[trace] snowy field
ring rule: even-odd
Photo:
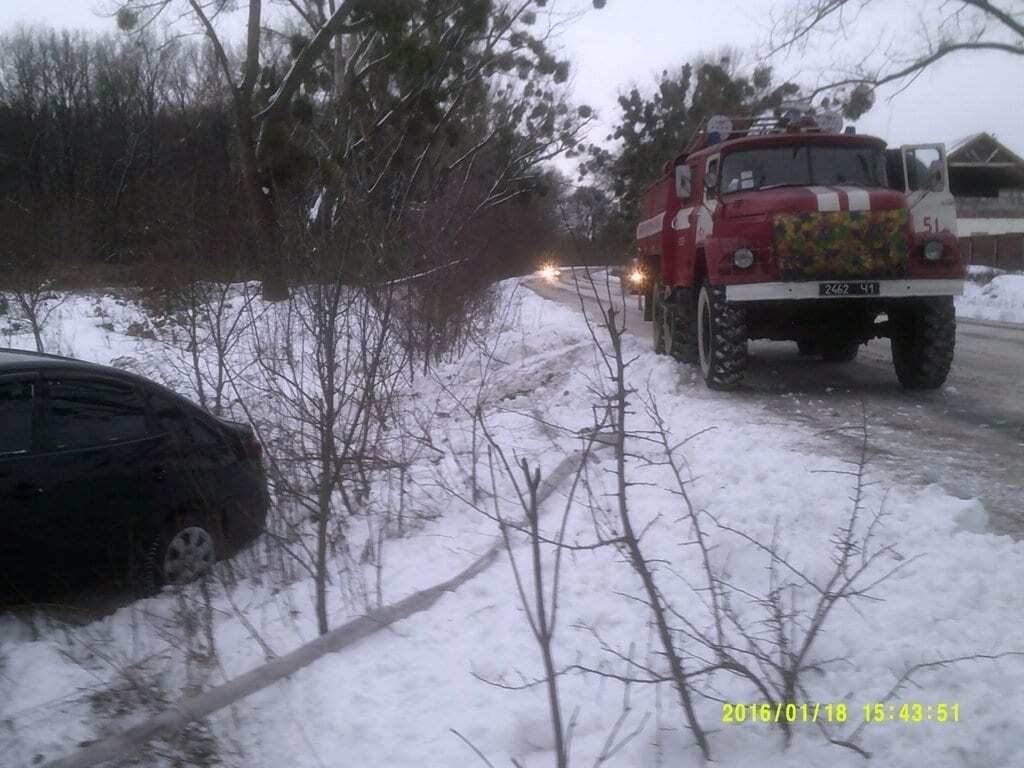
[[[1024,324],[1024,274],[1012,273],[990,267],[968,266],[970,280],[966,281],[964,294],[956,299],[957,315],[971,319],[1009,323]]]
[[[813,723],[796,723],[788,746],[775,725],[722,722],[723,702],[755,704],[765,700],[749,681],[721,670],[695,680],[695,706],[717,764],[731,768],[829,766],[1007,768],[1024,764],[1024,660],[1021,627],[1024,543],[986,533],[986,514],[979,501],[955,499],[939,486],[909,486],[869,465],[856,531],[870,540],[856,564],[876,552],[863,599],[836,603],[807,657],[799,702],[847,705],[846,722],[826,724],[823,730],[873,756],[867,761]],[[554,765],[551,725],[541,663],[508,559],[504,558],[437,604],[220,712],[176,741],[154,744],[133,765],[216,765],[260,767],[393,766]],[[730,588],[730,615],[761,648],[796,640],[832,567],[834,535],[849,523],[854,489],[849,441],[809,431],[735,395],[708,392],[691,369],[659,356],[627,332],[624,350],[633,397],[628,500],[663,598],[672,607],[677,646],[690,670],[708,661],[688,635],[712,631],[705,572],[690,522],[658,445],[649,439],[655,404],[674,443],[693,437],[679,450],[689,493],[708,539],[711,570]],[[388,529],[379,568],[339,559],[331,609],[334,625],[363,613],[377,591],[386,604],[452,576],[497,540],[494,506],[508,519],[521,515],[506,478],[497,470],[494,500],[485,451],[474,451],[474,405],[503,451],[549,470],[581,446],[609,377],[583,316],[510,281],[501,285],[499,317],[472,351],[403,387],[403,410],[411,421],[428,425],[432,444],[410,473],[405,527]],[[133,603],[79,627],[44,614],[0,618],[0,765],[44,764],[84,742],[123,730],[190,693],[221,683],[317,636],[309,580],[271,578],[275,549],[262,540],[208,582]],[[599,446],[587,464],[573,503],[567,506],[568,483],[545,503],[543,529],[553,539],[567,509],[565,541],[578,546],[561,559],[554,655],[564,716],[571,725],[570,764],[643,767],[700,765],[699,754],[669,683],[632,683],[627,692],[618,678],[665,673],[638,578],[617,548],[587,546],[615,533],[613,453]],[[86,359],[129,367],[185,389],[182,358],[135,300],[99,293],[70,296],[56,311],[47,339],[51,348]],[[902,703],[958,706],[959,722],[902,722],[897,715]],[[773,636],[763,597],[780,587],[794,616],[789,640]],[[31,348],[32,336],[0,316],[0,343]],[[864,724],[864,707],[879,702],[897,707],[894,722]],[[967,656],[987,657],[920,669],[897,691],[893,685],[913,666]],[[197,612],[206,614],[211,636],[196,639],[185,626]],[[1018,275],[994,279],[1000,299],[1016,295]],[[372,498],[379,509],[392,503],[394,488],[382,479]],[[519,536],[513,549],[519,570],[528,570],[529,548]],[[773,544],[787,566],[771,569],[763,546]],[[544,547],[548,587],[553,576],[554,552]],[[471,504],[475,462],[482,508]],[[862,425],[851,422],[842,431],[857,436]],[[965,296],[957,311],[979,304]],[[865,405],[870,449],[871,404]]]

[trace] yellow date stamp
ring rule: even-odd
[[[863,704],[859,708],[843,702],[764,702],[756,703],[724,702],[722,706],[722,722],[729,724],[754,723],[786,724],[805,723],[844,723],[853,718],[868,724],[937,722],[942,723],[959,723],[962,716],[959,703],[940,703],[906,702],[900,703],[876,702]]]
[[[731,724],[750,723],[784,723],[815,722],[842,723],[847,722],[849,715],[849,707],[845,702],[830,703],[784,702],[740,703],[723,702],[722,722]]]

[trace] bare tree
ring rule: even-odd
[[[355,160],[374,171],[365,180],[377,206],[414,211],[440,198],[440,190],[465,188],[462,172],[487,179],[488,193],[469,208],[478,211],[513,200],[529,184],[523,172],[575,141],[579,117],[553,98],[552,85],[567,80],[569,66],[547,51],[546,34],[533,34],[530,28],[538,22],[533,0],[508,0],[496,4],[455,0],[422,4],[379,5],[348,0],[292,0],[284,10],[298,30],[289,35],[289,61],[267,60],[268,33],[262,0],[249,1],[244,48],[238,63],[218,25],[226,4],[217,0],[116,0],[117,20],[122,29],[143,30],[175,11],[208,40],[233,104],[238,157],[264,268],[264,297],[282,299],[286,294],[281,212],[300,199],[313,211],[314,224],[329,229],[348,216],[345,199],[351,181],[347,170]],[[439,225],[448,245],[458,233],[462,222],[445,220]],[[485,148],[507,161],[490,167],[474,162]],[[501,75],[514,70],[529,82],[529,88],[514,78]],[[506,112],[496,116],[487,105],[500,105]],[[421,264],[434,251],[421,247]],[[441,248],[444,261],[450,261],[451,248]],[[390,180],[397,174],[404,177],[398,187]]]
[[[372,216],[365,220],[349,219],[344,238],[325,238],[311,242],[298,224],[296,252],[310,254],[291,269],[302,276],[289,301],[258,324],[253,354],[259,373],[250,384],[268,407],[267,439],[275,491],[283,514],[300,514],[292,520],[294,554],[315,582],[316,614],[321,635],[329,631],[328,594],[332,550],[344,563],[353,564],[348,541],[349,521],[366,510],[373,475],[396,467],[383,442],[393,422],[392,406],[406,354],[397,340],[392,319],[392,295],[387,289],[373,290],[365,281],[351,282],[353,264],[370,252],[395,246]],[[303,519],[313,521],[312,542],[304,534]],[[349,575],[359,578],[354,567]]]
[[[694,706],[691,684],[683,657],[676,644],[670,621],[670,610],[657,583],[653,569],[641,546],[643,532],[634,526],[629,504],[627,460],[630,452],[626,442],[630,435],[627,429],[627,418],[632,412],[632,400],[636,393],[627,381],[627,362],[621,345],[625,331],[624,312],[617,309],[611,295],[611,291],[607,290],[607,304],[599,304],[601,327],[608,336],[608,347],[601,348],[612,386],[607,396],[606,406],[611,416],[611,443],[615,456],[615,495],[619,526],[617,546],[627,555],[630,564],[642,583],[648,606],[651,612],[662,652],[669,667],[670,675],[687,723],[705,760],[710,759],[710,746],[704,729],[699,721]],[[624,305],[624,296],[619,296],[619,306]],[[596,287],[591,278],[591,287]]]
[[[30,259],[11,266],[8,280],[7,291],[15,310],[15,317],[22,322],[27,323],[32,334],[36,349],[40,353],[56,350],[48,350],[44,334],[54,314],[67,299],[67,294],[55,290],[52,272],[48,266],[43,264],[37,259]]]
[[[779,5],[773,13],[768,44],[769,54],[796,53],[802,55],[817,42],[829,45],[863,42],[862,46],[851,50],[848,58],[826,73],[806,94],[813,98],[828,92],[850,117],[857,117],[873,105],[875,89],[890,84],[905,87],[935,63],[952,55],[960,56],[973,51],[999,52],[1024,62],[1024,14],[1018,3],[989,0],[958,0],[937,4],[924,0],[910,6],[884,0],[790,0]]]
[[[552,645],[558,617],[558,588],[562,549],[556,548],[553,582],[549,593],[543,573],[542,540],[538,495],[541,479],[540,468],[530,468],[528,460],[522,459],[519,464],[521,487],[500,448],[492,441],[492,446],[513,482],[525,516],[530,550],[530,581],[532,596],[520,572],[509,531],[501,513],[492,459],[491,465],[494,514],[498,521],[514,576],[518,595],[541,655],[544,668],[544,679],[548,694],[549,711],[555,747],[555,763],[558,768],[567,768],[569,761],[568,745],[572,733],[566,731],[561,699],[559,695],[557,669]],[[571,493],[556,544],[561,544],[571,503]]]
[[[247,281],[230,279],[232,273],[219,270],[221,274],[215,277],[208,265],[199,266],[199,261],[191,260],[185,264],[172,264],[168,274],[156,281],[156,287],[148,291],[154,297],[149,303],[156,313],[155,320],[160,326],[156,336],[168,349],[163,361],[187,378],[194,389],[201,407],[220,417],[227,412],[230,377],[244,377],[256,364],[255,360],[242,361],[243,344],[259,317],[253,305],[257,293]]]

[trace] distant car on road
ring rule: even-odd
[[[250,427],[209,415],[169,389],[131,373],[68,358],[0,348],[0,594],[5,602],[22,602],[76,588],[89,581],[127,578],[149,592],[165,584],[188,582],[219,559],[233,554],[263,530],[269,499],[260,445]]]

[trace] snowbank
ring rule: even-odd
[[[542,674],[540,661],[506,558],[435,606],[212,717],[205,732],[223,763],[270,768],[333,765],[445,767],[481,764],[463,737],[495,764],[552,765],[552,744],[544,688],[528,685]],[[508,452],[549,470],[580,443],[576,433],[592,424],[595,392],[608,378],[580,313],[540,298],[512,281],[504,285],[504,311],[480,349],[409,387],[409,413],[432,420],[432,440],[441,455],[415,470],[411,506],[432,512],[386,545],[382,593],[388,603],[452,575],[495,540],[496,525],[465,502],[474,421],[461,405],[481,398],[488,426]],[[805,676],[807,701],[847,703],[849,722],[832,729],[836,738],[849,738],[863,721],[863,707],[881,700],[908,666],[944,657],[1020,650],[1024,544],[984,533],[984,511],[977,501],[955,499],[938,486],[913,487],[871,469],[864,509],[884,509],[875,540],[894,549],[886,565],[900,568],[875,599],[838,607],[813,654],[820,667]],[[762,542],[776,536],[791,563],[815,578],[829,570],[830,538],[849,517],[851,486],[846,443],[817,434],[739,396],[709,392],[686,367],[650,352],[648,343],[627,335],[624,350],[638,397],[655,399],[676,441],[703,432],[684,448],[695,506]],[[126,668],[167,696],[198,680],[172,644],[184,599],[198,600],[195,588],[138,602],[86,627],[65,629],[43,623],[37,639],[8,623],[4,628],[0,744],[4,764],[28,765],[36,755],[59,756],[77,743],[137,721],[149,706],[118,690]],[[1013,766],[1024,751],[1019,715],[1024,709],[1024,662],[1008,657],[924,671],[892,703],[959,704],[961,722],[890,722],[863,726],[857,738],[876,766]],[[562,562],[556,660],[624,673],[624,664],[607,647],[656,669],[661,663],[637,580],[616,550],[576,551]],[[252,638],[252,628],[278,654],[316,635],[308,583],[272,584],[250,579],[212,590],[217,662],[205,668],[205,683],[221,682],[261,663],[265,652]],[[706,625],[701,568],[688,526],[656,446],[636,439],[630,500],[638,528],[650,525],[644,542],[666,599],[699,625]],[[731,768],[864,767],[855,752],[828,744],[813,724],[797,724],[788,749],[770,725],[721,723],[721,702],[703,697],[696,702],[718,764]],[[626,730],[640,731],[607,766],[697,765],[698,754],[667,686],[633,686]],[[559,680],[566,714],[575,712],[572,763],[593,765],[623,707],[623,686],[607,678],[568,673]],[[735,586],[757,595],[767,588],[766,559],[755,545],[717,529],[711,558]],[[87,314],[69,318],[65,335],[100,357],[129,355],[159,369],[156,342],[111,331],[109,340],[77,328],[94,324]],[[588,470],[589,493],[578,496],[606,505],[613,489],[610,455],[600,451]],[[577,503],[568,515],[568,542],[591,542],[604,517]],[[724,701],[757,703],[757,691],[733,676],[714,677],[713,694]],[[557,494],[547,506],[545,526],[553,534],[566,500]],[[498,485],[503,514],[517,510],[507,484]],[[639,400],[631,428],[652,426]],[[755,618],[757,603],[736,604],[739,616]],[[155,750],[145,764],[167,763]],[[368,567],[358,576],[370,584],[375,576]]]
[[[971,280],[966,281],[964,295],[956,299],[957,315],[964,317],[981,320],[1024,324],[1024,274],[1008,274],[989,268],[981,268],[984,272],[979,270],[971,274]],[[992,276],[988,282],[978,282],[979,278],[983,281],[987,276]]]

